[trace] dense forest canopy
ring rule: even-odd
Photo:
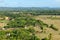
[[[16,7],[16,8],[13,8],[13,7],[2,7],[0,8],[0,15],[3,10],[3,13],[5,13],[8,12],[9,13],[9,12],[16,12],[16,13],[29,13],[34,15],[60,15],[60,8],[39,8],[39,7]],[[8,11],[9,11],[9,12]]]

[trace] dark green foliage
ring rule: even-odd
[[[41,40],[38,38],[36,38],[38,37],[34,35],[36,34],[32,34],[31,39],[29,40]]]
[[[42,40],[49,40],[47,38],[43,38]]]
[[[49,40],[51,40],[52,36],[51,32],[49,35]]]
[[[44,27],[48,27],[48,24],[46,24],[42,21],[40,20],[35,21],[38,23],[35,24],[39,25],[42,30],[43,30]]]
[[[42,30],[44,26],[45,27],[48,27],[48,25],[44,23],[40,20],[36,20],[32,18],[28,17],[22,17],[18,18],[15,18],[15,20],[12,20],[7,24],[8,25],[3,28],[18,28],[23,27],[23,29],[26,25],[27,27],[30,26],[37,26],[37,25],[41,27]]]
[[[51,24],[50,28],[51,28],[56,31],[58,31],[58,29],[53,26],[55,25]]]
[[[28,30],[29,32],[34,33],[35,31],[33,28],[29,28]]]
[[[17,19],[13,21],[11,21],[6,25],[10,26],[8,28],[10,27],[11,28],[23,27],[25,26],[26,22],[26,20],[22,19]],[[6,29],[6,26],[5,27]]]
[[[38,38],[34,35],[29,35],[32,33],[27,30],[23,28],[20,29],[16,29],[11,31],[0,31],[0,39],[3,40],[3,39],[10,40],[39,40],[39,38]],[[11,35],[6,35],[9,34]]]

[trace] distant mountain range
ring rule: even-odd
[[[0,7],[0,11],[4,11],[9,10],[7,11],[19,10],[60,10],[60,8],[54,8],[42,7]]]

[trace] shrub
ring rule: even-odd
[[[51,28],[56,31],[58,31],[58,29],[53,26],[55,25],[51,24],[50,27]]]
[[[43,38],[42,40],[49,40],[47,38]]]

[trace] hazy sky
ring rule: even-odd
[[[0,0],[0,7],[60,7],[60,0]]]

